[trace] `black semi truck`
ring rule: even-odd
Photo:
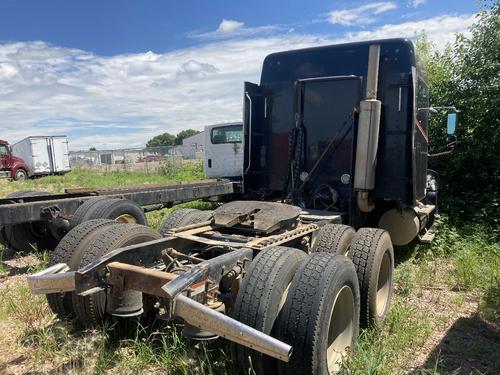
[[[156,311],[166,319],[183,319],[183,334],[199,341],[219,336],[230,340],[235,372],[264,374],[329,374],[337,372],[350,349],[354,349],[359,328],[383,324],[391,302],[394,261],[393,244],[406,244],[419,234],[425,236],[435,204],[435,174],[427,172],[428,114],[438,110],[429,106],[426,77],[410,40],[394,39],[321,47],[273,54],[265,58],[260,85],[245,83],[243,128],[245,157],[242,180],[227,202],[212,211],[179,209],[165,219],[159,232],[133,222],[133,212],[119,211],[122,223],[111,219],[109,198],[88,198],[68,220],[79,223],[62,238],[51,257],[50,267],[28,278],[32,292],[46,295],[50,306],[60,319],[75,319],[82,325],[95,325],[112,316],[122,319]],[[449,142],[452,148],[456,116],[452,113],[449,119]]]
[[[427,77],[411,42],[404,39],[394,39],[376,43],[362,42],[270,54],[264,61],[260,85],[245,82],[245,155],[243,179],[245,192],[255,198],[274,199],[279,198],[305,208],[332,211],[342,214],[343,222],[356,228],[367,225],[387,229],[395,245],[406,245],[419,234],[425,235],[427,222],[435,207],[434,203],[435,191],[429,188],[428,181],[437,177],[427,169],[428,153],[428,116],[435,108],[430,107]],[[456,120],[454,107],[445,107],[451,114],[450,121]]]

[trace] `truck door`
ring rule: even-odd
[[[9,164],[10,154],[7,146],[3,144],[0,144],[0,170],[5,170],[9,169]]]
[[[269,185],[270,176],[268,158],[271,151],[269,148],[270,135],[266,115],[266,109],[267,101],[260,86],[249,82],[245,82],[244,87],[243,133],[244,145],[244,150],[243,173],[244,191],[249,192],[265,191]]]
[[[70,170],[69,159],[68,143],[67,138],[63,137],[50,137],[50,147],[52,158],[52,172],[57,173],[64,172]]]
[[[205,137],[205,175],[210,178],[229,177],[238,177],[242,175],[243,161],[242,132],[243,124],[230,124],[226,125],[207,127]]]
[[[43,137],[33,137],[29,139],[31,148],[33,164],[33,169],[32,173],[37,174],[47,174],[51,172],[51,161],[50,154],[48,150],[48,143],[47,138]]]

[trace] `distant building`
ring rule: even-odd
[[[204,131],[203,131],[190,137],[183,139],[182,145],[176,146],[176,154],[180,154],[185,159],[192,159],[203,158],[204,154]]]

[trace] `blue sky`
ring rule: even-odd
[[[188,127],[202,129],[205,124],[237,120],[241,117],[242,85],[243,80],[258,81],[262,59],[269,53],[282,50],[358,40],[400,36],[411,38],[425,30],[439,48],[452,41],[456,32],[466,32],[478,10],[476,0],[324,1],[176,1],[74,1],[62,0],[44,1],[2,0],[0,6],[0,137],[13,141],[34,134],[66,133],[71,137],[71,148],[141,146],[152,136],[165,131],[176,132]]]

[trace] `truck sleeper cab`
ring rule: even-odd
[[[336,211],[342,214],[343,222],[357,228],[363,226],[380,226],[380,220],[384,213],[391,212],[384,222],[391,234],[404,233],[396,244],[403,245],[412,240],[423,228],[425,219],[413,211],[426,196],[426,186],[428,139],[427,132],[429,100],[426,75],[411,42],[405,39],[390,39],[311,48],[270,54],[264,61],[260,84],[245,83],[244,133],[245,145],[243,188],[248,197],[278,198],[298,204],[304,208]],[[378,128],[366,137],[365,143],[359,143],[363,106],[368,99],[380,102],[378,113],[368,114],[370,123],[362,126]],[[361,174],[372,174],[373,180],[370,187],[361,189],[356,184],[355,177],[362,167]],[[356,165],[356,159],[366,157],[365,153],[374,153],[368,165]],[[370,64],[370,48],[379,46]],[[365,198],[364,207],[360,207],[359,197],[361,193]],[[399,220],[401,213],[406,213],[405,220]]]

